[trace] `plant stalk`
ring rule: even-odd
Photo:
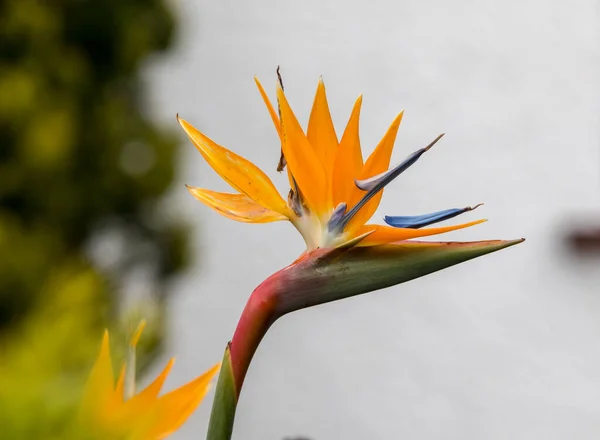
[[[282,270],[271,276],[255,289],[251,295],[242,313],[232,339],[228,344],[226,348],[216,388],[208,429],[207,440],[229,440],[232,434],[237,403],[247,371],[256,349],[269,328],[280,315],[276,310],[277,299],[279,290],[282,285]]]
[[[272,324],[283,315],[301,309],[396,285],[483,255],[488,254],[521,243],[523,239],[507,241],[497,240],[465,243],[403,242],[390,245],[328,249],[318,249],[304,253],[298,260],[271,276],[253,291],[242,313],[232,340],[227,346],[217,384],[209,426],[207,440],[231,440],[236,407],[243,383],[252,358],[262,339]]]

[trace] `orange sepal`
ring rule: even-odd
[[[354,206],[358,201],[362,192],[358,191],[354,183],[354,179],[358,176],[363,166],[363,159],[361,149],[359,133],[359,121],[362,102],[362,96],[359,96],[355,103],[338,148],[335,158],[332,176],[332,199],[334,207],[343,202],[350,207]]]
[[[164,438],[176,431],[187,419],[199,405],[210,388],[211,381],[220,368],[220,364],[217,364],[202,375],[185,385],[160,397],[156,403],[155,419],[149,432],[146,438],[159,439]]]
[[[277,114],[267,95],[265,90],[260,82],[255,75],[254,79],[257,86],[260,94],[267,108],[277,132],[280,139],[282,135],[281,130],[281,125]]]
[[[282,147],[288,166],[298,185],[310,209],[318,213],[325,213],[329,207],[328,180],[323,164],[308,140],[294,114],[280,86],[277,87],[277,95],[281,111]]]
[[[488,221],[485,219],[482,219],[462,224],[442,227],[417,229],[405,228],[398,228],[382,225],[365,225],[357,230],[354,235],[360,235],[370,231],[374,231],[360,242],[357,246],[371,246],[397,242],[416,238],[440,234],[470,227]]]
[[[399,127],[404,113],[402,111],[394,120],[384,136],[365,163],[356,179],[359,180],[366,179],[386,171],[389,167],[392,152]],[[383,193],[382,189],[366,203],[348,224],[347,229],[350,231],[365,224],[373,215],[377,209],[381,200]],[[349,209],[356,204],[356,202],[366,193],[355,187],[351,191]]]
[[[283,215],[288,215],[289,210],[286,203],[266,174],[250,161],[217,144],[186,121],[178,117],[178,121],[192,142],[215,171],[234,188],[265,208],[279,213]]]
[[[99,419],[103,419],[110,410],[109,406],[113,403],[114,387],[114,376],[110,352],[109,341],[109,332],[105,331],[102,342],[100,352],[90,374],[85,388],[81,406],[81,417],[86,420],[95,422]]]
[[[238,194],[222,193],[196,187],[186,186],[194,197],[220,214],[228,218],[238,221],[248,223],[264,223],[285,220],[289,218],[275,211],[270,210],[255,202],[244,194]]]
[[[318,85],[309,119],[307,130],[307,138],[323,164],[327,174],[331,175],[336,154],[338,147],[338,141],[334,126],[331,117],[326,95],[325,86],[323,80],[319,79]]]

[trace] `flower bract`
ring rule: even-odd
[[[89,437],[105,440],[156,440],[166,438],[180,427],[200,404],[208,390],[212,379],[219,369],[219,365],[214,366],[203,374],[190,382],[174,390],[159,396],[162,387],[174,363],[172,358],[161,373],[144,389],[136,393],[135,386],[135,349],[143,327],[143,323],[131,340],[128,349],[128,360],[122,367],[115,383],[109,344],[109,332],[105,332],[98,357],[93,367],[85,389],[80,412],[81,426]]]

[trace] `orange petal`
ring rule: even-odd
[[[190,139],[206,160],[216,172],[234,188],[266,208],[284,215],[288,214],[289,210],[286,203],[266,174],[251,162],[214,142],[183,119],[178,118],[180,124]]]
[[[124,390],[124,396],[125,400],[131,399],[135,395],[136,389],[136,347],[146,326],[146,320],[142,319],[139,323],[129,342],[129,346],[127,350],[127,358],[125,367]]]
[[[106,407],[111,405],[113,394],[114,380],[109,343],[109,334],[107,329],[104,334],[99,355],[93,367],[87,382],[84,392],[81,409],[81,415],[88,420],[102,418],[111,409]]]
[[[341,140],[335,158],[332,176],[332,192],[333,206],[337,206],[339,203],[344,202],[350,207],[354,206],[364,193],[355,191],[354,179],[358,176],[363,166],[363,161],[360,143],[359,132],[359,122],[362,100],[362,96],[359,96],[354,105],[352,112]],[[355,194],[355,200],[350,197]]]
[[[142,391],[133,398],[148,399],[153,399],[157,397],[161,390],[164,383],[174,364],[175,360],[174,358],[171,358],[159,376],[149,385]]]
[[[415,238],[440,234],[470,227],[488,221],[485,219],[457,225],[442,227],[418,229],[404,228],[394,228],[389,226],[379,225],[366,225],[358,229],[354,234],[360,235],[373,230],[375,231],[363,239],[357,246],[372,246],[412,239]]]
[[[174,363],[174,359],[171,359],[167,364],[160,375],[146,388],[141,392],[125,402],[118,411],[113,414],[110,423],[112,429],[116,432],[121,433],[122,438],[135,439],[151,439],[147,436],[147,432],[156,424],[158,395]]]
[[[273,107],[262,85],[255,75],[254,79],[257,86],[265,104],[266,105],[274,125],[278,133],[281,140],[281,127],[280,122],[278,116]]]
[[[323,80],[319,78],[319,81],[312,108],[308,124],[307,133],[307,138],[323,164],[327,175],[331,175],[336,154],[338,147],[338,140],[332,120],[327,100],[325,88]]]
[[[270,114],[271,118],[279,136],[280,140],[282,140],[281,126],[279,118],[272,105],[262,85],[259,81],[257,77],[254,78],[260,93],[265,103]],[[291,189],[293,186],[293,178],[288,167],[287,172],[289,182]]]
[[[122,404],[124,400],[124,391],[125,379],[126,367],[124,364],[121,369],[113,395],[113,401],[116,402],[115,405]]]
[[[325,213],[330,207],[328,189],[328,181],[324,166],[305,135],[292,110],[280,86],[277,86],[277,95],[281,112],[283,141],[282,146],[288,166],[298,185],[310,209],[318,213]]]
[[[178,429],[187,419],[193,412],[201,402],[209,389],[211,381],[214,376],[219,370],[221,364],[217,364],[201,376],[185,385],[161,397],[157,403],[157,407],[156,418],[148,438],[157,439],[161,439],[166,437]]]
[[[130,341],[130,346],[134,347],[135,348],[139,342],[142,333],[146,326],[146,320],[142,319],[138,325]]]
[[[389,167],[392,152],[397,133],[404,113],[402,111],[394,120],[384,136],[366,162],[356,178],[359,180],[371,177],[386,171]],[[347,226],[347,230],[351,231],[363,225],[372,217],[380,203],[383,192],[382,190],[369,200],[352,219]],[[353,204],[348,206],[350,210],[365,193],[357,188],[353,188],[351,197]]]
[[[115,420],[115,424],[123,426],[135,419],[142,417],[151,410],[156,402],[161,389],[174,363],[174,359],[171,359],[157,378],[141,392],[135,395],[124,403],[117,420]]]
[[[287,220],[288,217],[264,207],[243,194],[234,194],[222,193],[200,188],[188,186],[188,189],[194,197],[224,216],[237,221],[251,223],[265,223],[283,220]]]

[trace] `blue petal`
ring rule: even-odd
[[[347,208],[347,203],[342,202],[335,208],[328,222],[327,226],[329,231],[333,231],[337,228],[345,213]]]
[[[331,231],[335,230],[342,231],[348,223],[361,208],[373,197],[383,189],[386,185],[392,181],[411,166],[426,152],[445,135],[442,133],[437,137],[426,147],[416,151],[398,165],[391,169],[375,176],[362,180],[355,180],[355,185],[366,193],[359,202],[336,223],[335,228],[330,228]]]
[[[393,227],[400,228],[409,228],[416,229],[453,218],[465,212],[470,211],[481,205],[476,205],[474,208],[468,207],[460,209],[449,209],[423,215],[413,216],[384,216],[384,222]]]
[[[376,193],[414,164],[421,156],[435,145],[444,135],[443,132],[426,147],[416,151],[409,156],[402,162],[394,167],[375,176],[362,180],[355,180],[355,184],[360,190]]]

